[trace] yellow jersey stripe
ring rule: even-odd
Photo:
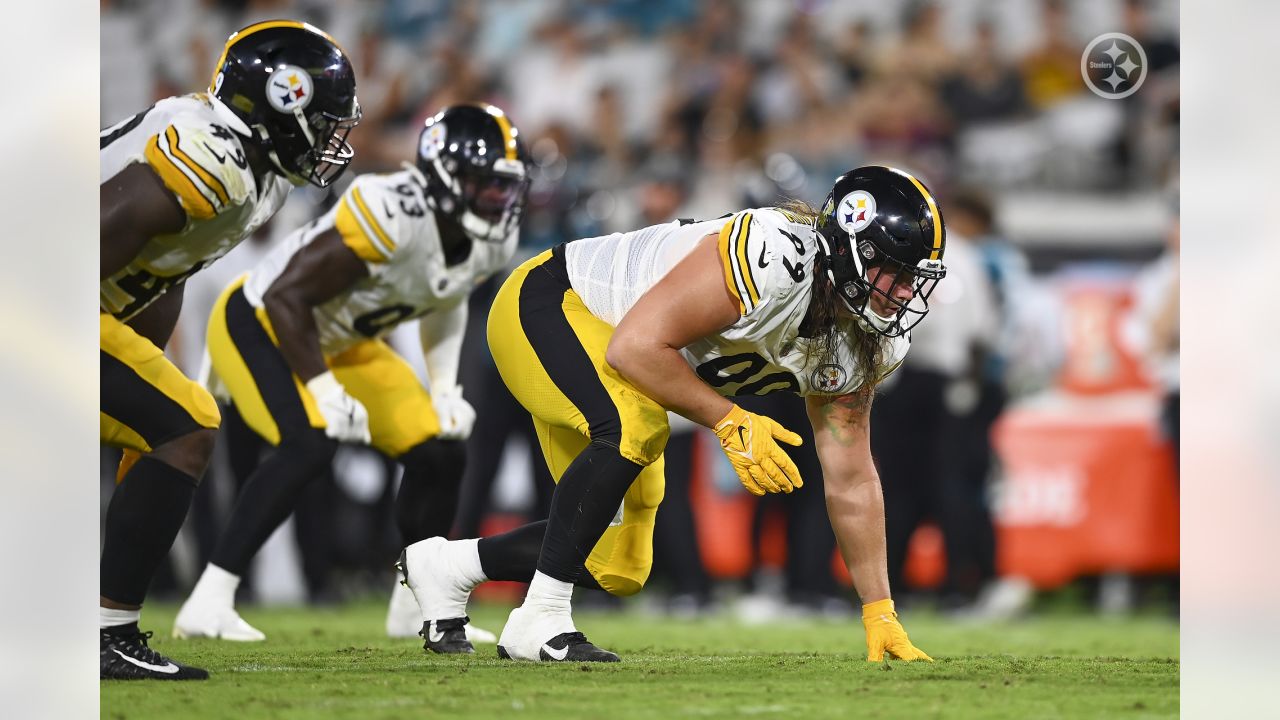
[[[741,222],[741,228],[737,242],[736,255],[738,267],[753,308],[759,304],[759,294],[753,279],[747,246],[752,218],[751,213],[746,213]]]
[[[912,175],[902,172],[920,192],[926,202],[933,220],[934,231],[932,249],[930,260],[938,260],[942,249],[942,236],[943,228],[941,219],[934,199],[927,189]]]
[[[353,186],[351,189],[351,197],[367,224],[368,228],[372,229],[377,238],[382,244],[388,255],[396,249],[396,244],[383,230],[376,220],[374,215],[366,205],[358,187]]]
[[[169,156],[160,147],[158,134],[149,140],[144,151],[144,157],[153,170],[159,175],[165,186],[177,195],[181,204],[189,216],[196,219],[206,220],[216,216],[216,209],[211,201],[199,189],[187,174],[181,170]]]
[[[358,257],[367,262],[386,262],[389,258],[389,254],[375,244],[363,228],[350,204],[349,197],[345,197],[340,201],[335,220],[335,226],[347,246],[352,249]]]
[[[725,224],[719,234],[718,247],[722,262],[726,285],[730,293],[738,304],[740,313],[746,314],[746,306],[742,299],[742,292],[740,291],[733,266],[734,255],[730,247],[734,238],[737,225],[737,219]]]
[[[503,138],[506,159],[513,160],[517,159],[517,144],[513,133],[511,124],[509,120],[503,112],[494,106],[488,106],[486,109],[494,118],[501,130]]]
[[[190,168],[203,183],[210,188],[223,206],[229,203],[229,195],[223,183],[213,174],[209,172],[195,161],[181,149],[176,127],[170,126],[166,131],[166,137],[170,154]]]
[[[253,24],[231,35],[228,39],[220,56],[215,64],[209,87],[211,93],[215,86],[217,76],[226,61],[226,57],[231,47],[236,43],[257,32],[273,28],[286,27],[310,30],[319,34],[342,49],[332,37],[322,30],[306,23],[287,20],[271,20]]]

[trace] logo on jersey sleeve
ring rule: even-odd
[[[815,369],[811,376],[811,385],[820,392],[836,392],[845,385],[847,378],[845,371],[841,366],[834,364],[822,364]]]
[[[281,65],[269,77],[266,90],[266,95],[271,106],[281,112],[292,113],[296,110],[304,109],[311,101],[313,88],[311,77],[305,70],[293,65]]]
[[[862,190],[858,190],[845,195],[841,200],[837,209],[837,221],[841,228],[852,235],[867,227],[875,217],[876,209],[876,200],[871,194]]]

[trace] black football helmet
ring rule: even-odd
[[[308,182],[321,188],[330,185],[341,175],[355,154],[346,137],[360,120],[354,71],[345,53],[329,35],[309,24],[285,20],[270,20],[248,26],[230,35],[215,67],[209,92],[219,113],[233,129],[263,149],[281,174],[297,186]]]
[[[886,337],[901,336],[918,324],[928,312],[928,298],[946,271],[943,261],[946,238],[944,221],[931,192],[916,178],[898,169],[882,166],[863,166],[839,176],[823,205],[816,227],[823,246],[819,261],[847,308],[877,332]],[[910,297],[901,297],[891,290],[909,282]]]
[[[427,120],[420,135],[416,164],[426,181],[427,199],[437,217],[457,225],[472,241],[503,242],[517,226],[523,212],[529,181],[527,169],[527,153],[516,129],[500,108],[486,104],[452,105]]]

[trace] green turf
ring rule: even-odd
[[[623,663],[612,665],[514,663],[497,659],[493,646],[479,646],[476,656],[428,656],[415,641],[391,641],[381,633],[385,606],[365,603],[332,610],[247,608],[245,617],[270,636],[264,644],[169,640],[173,607],[147,607],[142,624],[157,631],[152,645],[177,659],[208,668],[214,676],[208,682],[102,682],[102,718],[394,718],[448,717],[575,718],[777,717],[964,718],[1171,717],[1178,713],[1178,630],[1175,622],[1160,618],[1102,620],[1087,616],[1056,616],[993,626],[965,624],[919,613],[903,618],[915,642],[938,661],[933,664],[866,663],[860,625],[850,622],[798,621],[764,627],[739,625],[728,619],[676,621],[637,614],[578,614],[578,626],[594,641],[623,655]],[[473,620],[480,626],[500,631],[504,607],[473,607]]]

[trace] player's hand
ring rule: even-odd
[[[802,487],[803,483],[796,465],[774,439],[798,447],[802,442],[801,437],[765,416],[747,412],[735,404],[725,416],[713,428],[726,454],[744,487],[754,495],[761,496],[767,493],[790,492],[794,489]]]
[[[912,644],[905,630],[898,620],[892,599],[886,599],[863,605],[863,622],[866,633],[868,652],[867,660],[871,662],[881,662],[886,652],[893,658],[906,661],[922,660],[933,662],[932,658]]]
[[[306,387],[316,401],[319,410],[326,422],[325,432],[328,437],[344,442],[370,443],[371,438],[368,423],[368,412],[361,403],[349,394],[337,380],[331,371],[326,371],[307,382]]]
[[[441,430],[438,436],[443,439],[466,440],[471,433],[476,419],[476,412],[469,402],[463,397],[460,384],[449,387],[439,388],[433,387],[431,391],[432,402],[439,420]]]

